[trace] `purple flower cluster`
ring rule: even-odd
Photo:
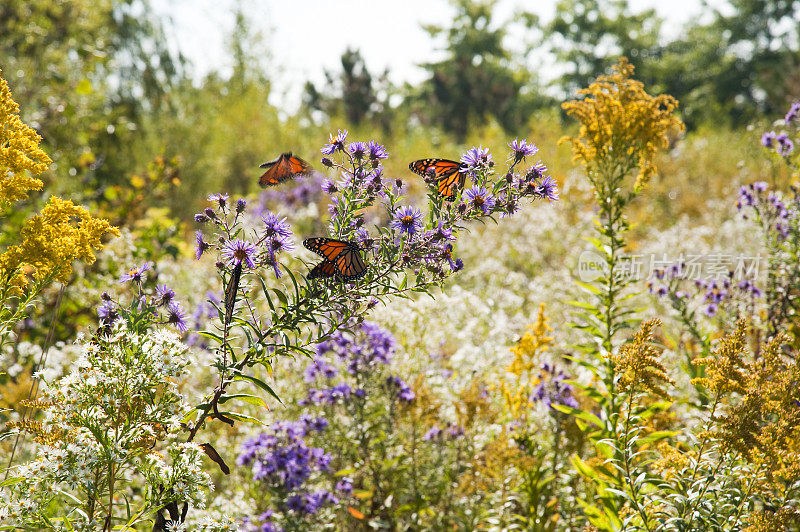
[[[244,442],[237,460],[238,465],[250,465],[254,480],[262,482],[267,488],[279,493],[283,498],[286,509],[293,512],[307,514],[315,514],[322,506],[339,503],[337,498],[327,491],[319,490],[312,492],[303,489],[304,485],[316,474],[328,471],[331,458],[322,448],[309,446],[304,439],[310,430],[322,431],[327,425],[327,420],[307,417],[295,422],[285,421],[275,423],[270,433],[263,433]]]
[[[416,395],[412,388],[405,383],[399,376],[389,376],[386,381],[388,386],[393,392],[398,399],[407,402],[413,401],[415,399]]]
[[[774,131],[764,132],[761,138],[761,144],[766,148],[775,152],[784,157],[790,156],[794,150],[794,141],[785,133],[778,134]],[[790,108],[785,116],[784,122],[786,126],[794,126],[795,122],[800,122],[800,102],[796,102],[791,104]]]
[[[279,253],[293,249],[292,233],[286,218],[282,218],[265,209],[262,204],[258,210],[263,224],[255,231],[253,242],[243,237],[226,239],[221,238],[218,245],[206,242],[202,231],[197,230],[195,256],[198,260],[212,247],[218,248],[223,264],[229,268],[241,267],[251,269],[267,265],[273,268],[277,278],[281,277],[277,257]],[[216,210],[208,207],[203,213],[195,215],[195,220],[200,223],[210,222],[222,229],[223,234],[238,234],[238,220],[247,207],[247,202],[243,199],[236,200],[234,213],[230,213],[227,207],[228,194],[213,194],[207,199],[216,203]]]
[[[463,169],[468,175],[475,177],[483,175],[494,167],[494,162],[488,148],[480,147],[473,147],[463,154],[460,161]]]
[[[786,202],[780,193],[772,192],[767,193],[768,185],[764,182],[758,182],[740,187],[736,204],[738,210],[741,211],[746,207],[754,211],[763,228],[769,233],[773,233],[779,242],[787,239],[792,229],[796,229],[800,204],[796,196]],[[746,213],[742,215],[746,218]]]
[[[331,355],[343,365],[345,374],[355,378],[356,382],[360,382],[376,373],[378,369],[389,364],[397,344],[388,331],[371,322],[363,322],[354,330],[355,334],[339,331],[326,340],[317,345],[317,355],[305,370],[305,381],[311,383],[319,379],[330,380],[340,373],[326,358]],[[325,404],[330,405],[345,402],[352,396],[362,398],[366,396],[366,391],[362,388],[354,388],[345,381],[325,388],[310,388],[305,398],[300,401],[300,405]],[[391,392],[392,396],[407,402],[415,399],[415,392],[400,377],[390,376],[385,379],[386,386]]]
[[[347,383],[339,383],[330,388],[322,389],[310,388],[306,398],[298,402],[302,406],[313,404],[328,404],[330,405],[342,402],[350,398],[351,394],[361,398],[365,395],[365,391],[359,388],[354,391]]]
[[[325,180],[322,174],[318,172],[312,172],[311,175],[300,181],[292,181],[290,188],[276,187],[271,187],[261,192],[258,198],[258,202],[253,208],[253,213],[258,216],[267,211],[270,206],[279,205],[295,209],[309,205],[318,203],[322,198],[321,190]]]
[[[540,381],[532,391],[531,398],[531,402],[540,402],[549,407],[554,404],[576,408],[579,406],[577,401],[573,394],[573,387],[569,384],[565,382],[568,378],[567,374],[550,363],[545,362],[541,364],[539,377]]]
[[[800,117],[800,102],[795,102],[791,104],[791,105],[789,110],[785,116],[785,122],[787,125],[793,123],[791,122],[797,121]]]
[[[434,425],[423,435],[422,439],[425,441],[440,441],[446,437],[448,440],[455,440],[464,435],[465,431],[463,427],[459,425],[447,422],[444,432],[439,425]]]
[[[794,143],[785,133],[778,134],[771,130],[770,132],[764,133],[761,138],[761,143],[765,148],[773,150],[780,155],[785,157],[790,155],[794,149]]]
[[[182,305],[175,300],[176,295],[173,289],[164,284],[158,284],[153,292],[146,291],[144,285],[146,278],[144,274],[155,265],[151,262],[146,262],[140,266],[134,266],[124,275],[120,278],[120,282],[133,282],[138,290],[136,298],[138,302],[135,312],[142,312],[151,316],[155,317],[156,323],[172,325],[182,333],[186,333],[188,329],[187,315]],[[97,310],[98,316],[102,325],[110,325],[123,316],[130,316],[133,312],[130,308],[122,306],[120,302],[114,300],[106,293],[102,293],[101,298],[102,302]]]
[[[386,365],[390,363],[393,354],[396,349],[396,342],[390,333],[376,324],[366,321],[360,324],[355,335],[342,331],[338,331],[328,339],[318,344],[316,350],[319,356],[329,353],[334,354],[338,359],[346,364],[347,372],[352,375],[369,372],[379,365]]]
[[[696,296],[700,296],[700,305],[703,314],[709,317],[715,316],[724,303],[737,297],[743,297],[748,300],[760,297],[763,292],[750,280],[743,280],[734,286],[732,280],[735,272],[730,271],[727,277],[722,279],[690,279],[686,263],[675,263],[665,270],[656,270],[655,279],[648,282],[649,293],[662,297],[669,297],[672,304],[679,311],[686,308],[691,295],[684,284],[690,282]]]

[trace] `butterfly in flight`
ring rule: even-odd
[[[280,155],[277,159],[261,164],[259,168],[266,168],[265,173],[259,178],[259,185],[262,187],[274,186],[297,176],[304,176],[309,174],[311,170],[311,166],[304,160],[288,152]]]
[[[449,201],[454,201],[456,190],[464,187],[466,177],[466,173],[461,171],[462,167],[461,163],[446,159],[427,158],[415,161],[409,164],[409,169],[413,172],[427,178],[432,174],[433,178],[436,180],[438,193]]]
[[[305,239],[303,243],[305,247],[323,257],[323,261],[316,265],[308,275],[308,279],[337,277],[346,281],[357,279],[364,275],[367,269],[361,254],[359,245],[355,242],[345,241],[321,237]]]

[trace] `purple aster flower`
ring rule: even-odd
[[[98,316],[103,324],[108,325],[112,324],[118,317],[118,314],[116,310],[116,305],[111,301],[106,301],[97,309]]]
[[[768,185],[767,183],[763,181],[758,181],[760,182],[754,182],[753,185],[753,189],[757,192],[764,192],[768,189]]]
[[[247,203],[245,199],[241,198],[239,198],[236,203],[236,212],[240,214],[245,210]]]
[[[409,402],[413,400],[416,396],[412,388],[405,383],[400,377],[394,376],[387,377],[387,383],[389,387],[395,389],[398,398],[404,401]]]
[[[484,214],[490,213],[495,204],[495,198],[483,187],[478,188],[474,187],[467,190],[464,194],[464,198],[468,206],[475,210],[479,210]]]
[[[374,240],[371,236],[366,228],[362,227],[356,231],[355,235],[358,242],[362,249],[370,250],[373,244],[374,244]]]
[[[525,183],[530,183],[537,182],[543,178],[547,173],[548,169],[546,165],[540,161],[539,161],[528,169],[525,176]]]
[[[456,425],[452,425],[454,426],[449,427],[447,432],[449,440],[453,440],[457,439],[465,434],[465,431],[463,427]]]
[[[196,249],[195,254],[196,260],[200,259],[205,251],[211,246],[211,245],[203,240],[203,233],[199,229],[196,233]]]
[[[557,183],[552,177],[548,175],[543,178],[537,188],[537,192],[539,196],[552,202],[559,200],[559,191]]]
[[[252,243],[238,239],[237,240],[227,241],[222,247],[222,256],[230,267],[234,267],[240,264],[242,264],[248,268],[255,268],[254,258],[256,254],[256,247]]]
[[[143,274],[151,269],[154,263],[149,261],[144,263],[140,266],[131,268],[127,273],[120,277],[119,282],[123,282],[132,281],[138,283],[142,283],[144,278]]]
[[[421,230],[422,226],[421,220],[422,218],[422,212],[411,206],[407,206],[398,210],[389,225],[402,233],[406,233],[410,236],[413,236]]]
[[[365,143],[360,141],[356,141],[349,144],[347,147],[348,152],[358,161],[362,160],[365,156],[367,152],[368,148]]]
[[[346,130],[338,130],[337,135],[330,134],[330,138],[329,143],[324,146],[320,151],[325,155],[330,155],[337,151],[344,151],[345,148],[344,143],[348,135],[348,131]]]
[[[460,161],[465,172],[469,173],[471,175],[486,171],[494,165],[489,149],[481,146],[477,147],[474,147],[463,154]]]
[[[762,135],[761,140],[761,144],[766,148],[773,148],[774,144],[777,137],[776,133],[773,131],[769,131],[771,132],[766,132]]]
[[[195,222],[200,223],[204,223],[208,222],[208,218],[205,214],[201,213],[199,213],[194,215],[194,218]]]
[[[185,333],[188,329],[188,325],[185,320],[187,316],[183,308],[179,303],[173,301],[168,304],[168,312],[167,323],[174,325],[181,333]]]
[[[270,237],[277,235],[284,237],[289,237],[293,234],[285,217],[281,218],[277,215],[268,211],[260,217],[265,225],[265,232],[266,236]]]
[[[712,303],[707,306],[703,309],[703,313],[708,317],[712,317],[716,314],[718,309],[717,305]]]
[[[170,288],[166,285],[162,284],[158,284],[156,288],[156,298],[155,300],[158,306],[167,306],[171,302],[172,302],[175,296],[175,292]]]
[[[290,510],[295,512],[299,512],[305,509],[305,502],[301,496],[297,494],[293,494],[287,498],[286,503],[286,507]]]
[[[335,490],[344,494],[347,495],[351,494],[353,491],[353,484],[352,480],[348,477],[343,477],[337,482],[335,486]]]
[[[779,155],[783,156],[787,156],[791,154],[793,150],[794,146],[793,142],[785,134],[781,134],[776,137],[777,146],[776,151]]]
[[[213,202],[217,202],[221,208],[225,208],[229,196],[228,194],[220,193],[215,193],[208,196],[207,200]]]
[[[329,179],[325,179],[322,184],[322,190],[328,194],[331,195],[337,192],[338,188],[335,182]]]
[[[424,434],[422,440],[427,441],[437,438],[441,433],[442,432],[440,427],[438,426],[433,426]]]
[[[523,161],[525,157],[534,155],[538,152],[538,148],[532,143],[527,143],[526,139],[520,140],[515,138],[508,146],[512,149],[514,161],[517,162]]]
[[[317,417],[308,423],[308,427],[312,430],[318,432],[322,432],[329,424],[328,420],[323,417]]]
[[[385,159],[389,158],[384,146],[379,144],[372,140],[370,140],[367,145],[367,148],[369,152],[369,159],[375,162],[379,160]]]
[[[800,115],[800,102],[796,102],[791,104],[791,106],[789,110],[785,116],[785,121],[787,125],[798,118]]]

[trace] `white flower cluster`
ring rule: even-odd
[[[171,501],[187,502],[198,508],[205,507],[204,493],[213,488],[209,474],[202,470],[202,448],[197,444],[179,442],[177,432],[185,408],[177,380],[185,374],[188,365],[187,348],[173,331],[167,329],[134,331],[119,320],[109,332],[81,345],[81,355],[63,378],[51,383],[44,382],[43,405],[47,413],[43,422],[29,422],[25,428],[40,442],[37,459],[12,469],[11,482],[0,490],[0,522],[27,528],[49,526],[89,530],[101,526],[110,512],[114,523],[125,522],[126,504],[140,506],[134,518],[147,519],[150,512]],[[209,518],[205,530],[229,530],[232,523],[222,518]],[[130,487],[144,485],[150,489],[131,491]]]

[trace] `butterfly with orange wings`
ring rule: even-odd
[[[288,152],[280,155],[277,159],[261,164],[259,168],[268,168],[259,180],[259,185],[262,187],[274,186],[294,177],[310,175],[311,170],[311,166],[304,160]]]
[[[321,237],[305,239],[303,245],[308,249],[322,256],[324,260],[315,266],[308,275],[309,279],[336,277],[346,281],[352,280],[362,277],[367,271],[366,265],[360,253],[360,248],[358,243]]]
[[[456,191],[464,187],[466,177],[466,173],[462,171],[462,164],[458,162],[445,159],[429,158],[415,161],[409,164],[409,169],[413,172],[427,178],[431,175],[436,181],[438,193],[449,201],[453,201],[456,195]]]

